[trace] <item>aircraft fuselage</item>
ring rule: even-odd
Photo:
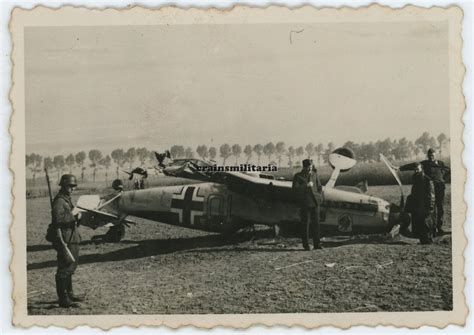
[[[124,192],[118,200],[103,209],[119,215],[130,215],[177,226],[213,232],[226,233],[232,232],[254,223],[258,223],[271,226],[288,224],[297,225],[299,221],[299,209],[295,203],[280,201],[273,201],[260,197],[255,197],[231,191],[226,185],[214,183],[200,183],[187,185],[159,187],[142,190],[128,191]],[[346,233],[361,231],[381,232],[390,230],[389,218],[390,204],[384,200],[367,195],[330,188],[323,187],[324,200],[321,209],[321,224],[324,228]],[[278,181],[278,183],[287,183],[290,188],[291,182]]]

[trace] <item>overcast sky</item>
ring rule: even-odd
[[[105,151],[118,147],[144,146],[161,151],[176,143],[195,148],[198,144],[217,145],[224,143],[255,144],[283,140],[289,145],[333,142],[339,145],[348,140],[366,142],[380,139],[406,137],[413,140],[426,130],[436,135],[444,131],[449,137],[448,84],[448,31],[446,23],[419,22],[415,23],[382,23],[207,25],[27,28],[25,33],[27,151],[51,155],[98,148]]]

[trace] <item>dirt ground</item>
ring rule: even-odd
[[[34,198],[27,201],[27,274],[28,313],[33,314],[168,314],[335,312],[392,311],[427,311],[452,309],[452,260],[450,234],[438,239],[434,245],[420,246],[417,240],[401,237],[391,239],[381,236],[327,237],[323,239],[323,250],[304,252],[298,238],[272,238],[270,230],[260,226],[255,236],[245,232],[230,240],[218,235],[137,219],[138,224],[128,230],[125,238],[121,243],[111,244],[90,241],[92,236],[105,233],[105,229],[93,230],[81,227],[82,238],[80,264],[73,278],[76,292],[85,295],[86,300],[79,309],[58,309],[54,285],[55,263],[55,252],[43,238],[50,219],[48,198]],[[398,203],[399,194],[396,186],[369,187],[369,193]],[[451,229],[450,190],[448,186],[446,200],[446,230]]]

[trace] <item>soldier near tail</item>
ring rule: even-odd
[[[434,185],[436,212],[436,229],[438,234],[443,234],[444,232],[442,228],[443,223],[444,211],[445,183],[449,178],[450,172],[450,168],[445,165],[444,162],[435,159],[435,154],[434,150],[430,148],[427,152],[428,159],[423,161],[420,163],[413,163],[401,166],[399,171],[415,170],[418,164],[421,164],[425,175],[431,179]]]
[[[306,158],[303,162],[303,168],[301,172],[295,174],[293,181],[293,188],[300,203],[301,231],[303,246],[305,250],[311,250],[309,244],[309,237],[313,237],[313,243],[314,249],[322,249],[320,242],[320,226],[319,222],[320,212],[320,207],[322,200],[322,186],[316,169],[314,168],[312,160]]]
[[[53,244],[57,252],[56,290],[59,298],[59,305],[62,307],[79,307],[75,302],[83,300],[74,294],[72,284],[72,277],[77,267],[77,263],[79,255],[79,249],[80,235],[77,227],[81,214],[72,203],[71,196],[77,185],[75,176],[70,174],[66,174],[61,177],[59,185],[61,187],[52,204],[52,222],[56,230],[57,236]],[[68,257],[67,250],[73,255],[74,261]]]
[[[409,201],[407,201],[408,209],[412,216],[412,227],[413,235],[420,239],[421,244],[431,244],[434,230],[434,216],[435,194],[433,182],[424,172],[422,165],[419,162],[416,166],[415,172],[413,176],[413,183]]]

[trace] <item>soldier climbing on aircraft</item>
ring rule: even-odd
[[[139,189],[143,189],[145,188],[145,184],[144,180],[148,177],[148,173],[145,169],[138,167],[137,167],[130,172],[122,170],[125,173],[129,175],[129,180],[133,180],[134,189],[139,190]]]

